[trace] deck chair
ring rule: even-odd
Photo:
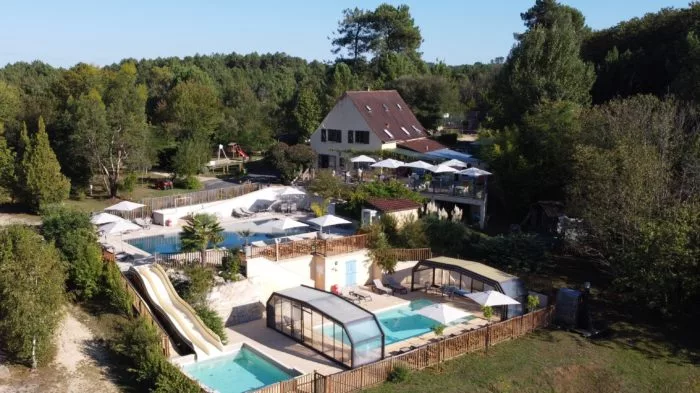
[[[386,277],[387,284],[386,285],[394,291],[399,293],[402,294],[406,294],[408,293],[408,289],[395,280],[394,278],[389,276],[390,277]]]
[[[251,244],[252,246],[257,247],[266,247],[269,245],[262,241],[253,241]]]
[[[380,293],[388,295],[391,295],[393,292],[393,290],[384,286],[382,282],[378,279],[374,279],[373,281],[375,289]]]
[[[349,295],[357,298],[360,302],[365,301],[372,301],[372,297],[369,295],[365,295],[361,293],[351,290],[349,293]]]
[[[245,214],[250,216],[255,214],[256,213],[248,209],[242,207],[238,209]]]

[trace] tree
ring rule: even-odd
[[[8,127],[13,126],[20,111],[21,104],[19,91],[15,87],[10,85],[4,81],[0,79],[0,127],[4,125]]]
[[[177,150],[173,160],[173,171],[175,175],[183,177],[195,175],[200,172],[200,171],[208,161],[210,157],[210,150],[207,143],[196,139],[186,139],[178,144]]]
[[[279,142],[267,151],[267,158],[273,167],[280,172],[281,178],[284,182],[290,182],[296,178],[303,171],[311,167],[315,158],[315,154],[309,145],[299,144],[290,146],[282,142]]]
[[[67,198],[70,191],[70,181],[61,173],[61,169],[55,154],[50,146],[43,119],[39,117],[38,131],[32,137],[30,146],[24,153],[22,164],[22,171],[25,191],[24,202],[34,211],[38,211],[42,207],[51,204],[60,202]]]
[[[319,170],[314,178],[307,187],[308,191],[314,194],[318,195],[324,199],[342,198],[347,192],[347,186],[337,177],[332,175],[332,173],[328,170]]]
[[[332,41],[333,48],[331,52],[334,54],[340,54],[344,49],[353,61],[353,65],[357,66],[359,60],[363,60],[365,56],[370,50],[375,39],[376,33],[371,26],[370,19],[371,12],[362,9],[356,8],[343,10],[343,19],[338,22],[338,26],[335,37]]]
[[[325,108],[324,113],[329,112],[335,104],[338,99],[347,91],[352,90],[357,87],[357,79],[347,64],[340,62],[333,67],[332,71],[329,75],[327,82]]]
[[[526,19],[526,23],[531,25],[527,31],[518,37],[518,43],[512,50],[498,80],[496,88],[498,96],[498,116],[499,124],[504,125],[519,123],[523,115],[544,101],[568,101],[584,105],[590,104],[590,90],[595,80],[595,76],[592,65],[584,62],[580,57],[581,48],[580,25],[582,21],[574,17],[574,12],[557,12],[547,13],[547,23],[536,22],[546,16],[540,15],[533,20]],[[529,18],[526,13],[523,18]]]
[[[293,114],[298,132],[298,138],[300,143],[305,142],[318,126],[321,120],[321,107],[317,95],[309,87],[304,87],[298,93],[296,104]]]
[[[14,225],[0,231],[0,316],[0,346],[5,353],[18,361],[28,363],[35,369],[39,363],[44,363],[49,361],[54,333],[60,322],[65,300],[64,284],[65,276],[65,269],[58,252],[51,244],[47,244],[33,229],[24,226]]]
[[[223,229],[219,224],[217,219],[214,215],[206,214],[197,214],[189,216],[185,219],[186,223],[183,227],[180,235],[182,246],[182,250],[186,252],[191,251],[200,251],[201,255],[200,261],[203,265],[206,264],[206,251],[210,244],[216,244],[223,241]]]
[[[403,99],[407,102],[419,120],[426,128],[433,129],[437,128],[439,120],[443,119],[443,114],[458,109],[455,104],[459,101],[456,88],[446,77],[429,75],[415,77],[407,76],[400,77],[392,82],[388,83],[387,87],[398,91]]]
[[[143,143],[148,133],[145,114],[146,90],[144,86],[137,84],[136,69],[134,63],[125,63],[115,72],[111,72],[106,75],[106,89],[102,96],[95,90],[81,97],[78,103],[76,133],[76,140],[84,146],[90,162],[96,173],[103,175],[105,185],[112,198],[117,196],[118,186],[123,170],[129,165],[133,158],[141,156],[136,153],[148,147]]]
[[[13,192],[16,186],[17,179],[15,172],[15,155],[8,145],[5,137],[4,136],[3,127],[0,123],[0,191],[10,196],[13,196]]]
[[[214,87],[210,84],[188,80],[177,84],[169,93],[167,108],[167,128],[180,140],[193,139],[204,142],[209,140],[222,120],[220,99]]]

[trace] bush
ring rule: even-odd
[[[201,393],[202,391],[201,387],[194,381],[189,378],[176,367],[165,360],[162,364],[161,370],[156,379],[155,384],[155,389],[151,391],[154,393]]]
[[[94,239],[94,231],[87,231],[83,229],[66,232],[61,240],[61,251],[68,267],[68,279],[69,287],[76,295],[80,300],[86,300],[91,298],[98,293],[102,276],[103,265],[101,249]]]
[[[224,324],[222,319],[216,312],[205,306],[196,306],[195,310],[197,314],[204,324],[216,334],[218,335],[221,340],[224,344],[227,342],[227,337],[225,331]]]
[[[75,230],[84,229],[94,234],[94,227],[90,220],[89,214],[81,211],[75,210],[57,205],[54,205],[44,208],[41,213],[42,221],[41,233],[45,237],[47,241],[54,241],[58,248],[62,250],[62,241],[66,233]],[[95,234],[95,242],[97,240]]]
[[[241,260],[239,250],[235,249],[236,250],[230,250],[230,253],[222,258],[222,269],[219,275],[226,280],[231,281],[237,281],[241,266]]]
[[[493,317],[494,312],[492,307],[490,306],[483,306],[482,308],[483,316],[490,322],[492,317]]]
[[[118,186],[118,190],[128,193],[132,193],[134,190],[138,180],[138,176],[134,173],[129,173],[122,181]]]
[[[410,374],[410,370],[405,366],[400,364],[393,367],[393,369],[389,373],[387,380],[393,383],[401,383],[407,380]]]
[[[187,176],[185,177],[176,179],[174,183],[175,187],[191,190],[198,190],[203,187],[201,183],[196,176]]]
[[[403,248],[422,248],[429,247],[430,245],[426,231],[426,227],[423,220],[410,219],[405,221],[398,232],[395,246]]]
[[[432,327],[432,329],[433,333],[437,336],[442,336],[446,327],[446,326],[442,324],[438,324]]]
[[[483,239],[476,247],[477,250],[486,261],[498,267],[513,270],[518,270],[528,272],[536,272],[540,271],[542,267],[548,266],[550,262],[549,245],[536,234],[522,233],[512,233],[514,234],[502,235]]]
[[[121,273],[118,267],[115,263],[107,263],[103,270],[103,293],[107,298],[110,306],[117,312],[123,315],[130,316],[132,312],[132,302],[133,300],[129,294],[123,289],[121,279]]]
[[[528,312],[530,312],[534,311],[538,308],[540,304],[540,300],[538,296],[532,295],[528,295],[527,300],[527,308]]]
[[[198,265],[194,265],[186,268],[184,273],[190,279],[182,285],[178,286],[178,294],[185,300],[193,306],[197,306],[206,304],[206,298],[214,283],[214,276],[213,271],[209,268]]]

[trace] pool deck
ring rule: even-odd
[[[483,317],[483,313],[479,305],[467,299],[456,296],[452,298],[438,294],[426,294],[423,290],[410,291],[406,294],[384,295],[371,292],[368,288],[361,288],[359,293],[371,295],[372,300],[360,303],[361,306],[375,314],[393,308],[409,304],[411,300],[427,299],[435,303],[443,303],[470,313],[475,317],[467,322],[451,326],[447,326],[444,330],[443,335],[448,336],[452,334],[457,334],[465,330],[472,330],[487,325],[488,321]],[[415,337],[385,346],[385,353],[387,357],[394,352],[406,350],[412,346],[417,347],[426,344],[432,339],[437,337],[432,331],[423,335]],[[499,316],[494,316],[491,322],[496,322],[500,320]]]
[[[266,318],[261,319],[225,328],[230,346],[242,342],[264,353],[287,367],[292,367],[304,373],[318,372],[325,375],[331,374],[343,371],[337,364],[324,357],[317,352],[266,326]]]

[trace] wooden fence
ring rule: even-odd
[[[198,251],[193,252],[186,252],[167,254],[162,254],[158,253],[153,255],[154,261],[159,264],[166,267],[183,267],[196,264],[201,264],[203,254]],[[220,249],[213,249],[211,250],[207,250],[204,255],[204,264],[208,266],[217,267],[221,266],[223,258],[231,255],[231,251]]]
[[[315,393],[347,393],[359,391],[386,382],[394,367],[401,365],[411,370],[419,370],[430,367],[471,352],[485,350],[492,345],[522,336],[536,329],[548,326],[551,322],[554,314],[554,305],[527,314],[453,336],[437,340],[407,352],[399,354],[365,366],[325,376],[317,373],[307,375],[288,381],[281,382],[254,391],[254,393],[290,393],[294,392]],[[301,383],[294,382],[298,379],[305,382]]]
[[[150,217],[154,211],[164,209],[207,203],[233,198],[259,190],[262,186],[257,183],[245,183],[247,184],[233,185],[227,187],[165,196],[142,199],[139,203],[146,205],[142,208],[136,209],[132,211],[109,211],[109,212],[131,220],[138,218]]]
[[[383,253],[395,256],[398,261],[418,261],[427,259],[432,258],[432,250],[429,248],[403,249],[395,248],[381,252]]]
[[[170,358],[171,354],[176,354],[174,347],[166,330],[160,323],[148,305],[128,278],[123,272],[120,272],[119,278],[120,286],[128,295],[132,303],[133,310],[152,326],[156,329],[159,337],[163,353],[166,358]],[[103,252],[103,259],[105,263],[115,263],[114,254]]]

